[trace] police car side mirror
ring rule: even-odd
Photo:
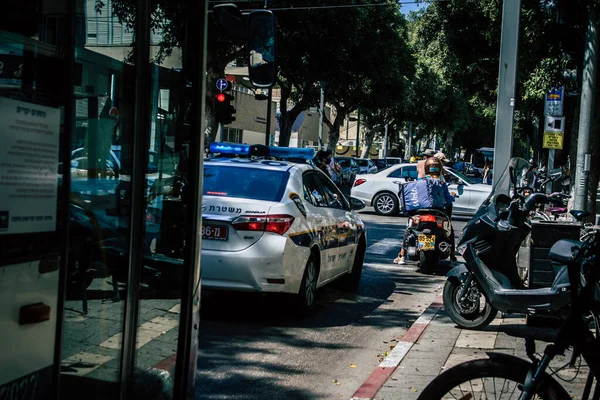
[[[250,81],[254,87],[263,88],[268,88],[274,85],[276,74],[276,69],[275,16],[271,11],[262,9],[253,11],[249,14],[248,21],[248,32],[247,36],[248,40],[249,60],[248,68]]]
[[[362,200],[355,198],[351,197],[350,200],[350,205],[352,210],[360,210],[364,208],[365,208],[366,204]]]

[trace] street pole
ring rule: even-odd
[[[360,110],[358,110],[357,120],[357,124],[356,143],[356,157],[359,157],[359,152],[360,134]]]
[[[265,146],[269,146],[270,145],[270,141],[271,119],[272,97],[272,89],[271,86],[268,90],[267,110],[266,127]]]
[[[319,150],[323,150],[323,128],[324,106],[324,94],[325,96],[324,88],[324,84],[325,84],[322,80],[320,87],[321,91],[320,94],[320,102],[319,123]]]
[[[499,67],[499,76],[495,133],[494,166],[494,170],[499,171],[503,171],[507,165],[512,153],[512,139],[513,121],[515,101],[515,94],[517,63],[520,10],[520,0],[504,0],[503,5],[500,52]],[[498,173],[493,176],[494,181],[502,175]]]
[[[598,37],[597,17],[595,7],[590,4],[588,12],[589,17],[588,21],[583,68],[578,138],[577,151],[575,188],[574,199],[574,209],[579,210],[586,210],[589,174],[591,167],[591,159],[590,136],[592,125],[592,113],[594,106],[594,94],[596,82],[597,67]]]
[[[387,158],[388,140],[388,125],[386,122],[385,126],[384,143],[384,160],[388,159]]]
[[[410,159],[412,156],[412,144],[413,128],[413,124],[411,121],[409,124],[408,147],[407,154],[405,158]]]

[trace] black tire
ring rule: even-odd
[[[318,279],[318,270],[314,255],[312,255],[309,259],[305,267],[299,292],[296,296],[296,308],[300,314],[306,314],[313,310],[316,302],[316,287]]]
[[[390,192],[384,192],[379,194],[374,198],[372,203],[376,213],[380,215],[388,216],[398,214],[398,199],[396,195]]]
[[[417,400],[435,400],[449,398],[478,398],[484,394],[486,399],[505,398],[514,391],[518,399],[519,395],[519,385],[523,384],[531,364],[523,360],[513,356],[490,355],[490,359],[475,360],[463,363],[449,369],[432,380],[419,396]],[[534,394],[545,400],[567,400],[571,398],[555,379],[544,373],[541,377],[541,383]],[[469,394],[469,388],[482,388],[485,390]],[[452,397],[453,393],[459,393],[458,397]],[[506,397],[495,397],[499,394]]]
[[[498,311],[486,299],[483,311],[480,308],[479,304],[473,306],[473,310],[462,310],[462,308],[457,302],[457,298],[462,287],[462,283],[457,279],[448,279],[445,284],[443,292],[443,298],[444,308],[453,322],[462,328],[469,329],[481,329],[489,325],[496,316]]]
[[[357,290],[359,285],[362,274],[364,260],[366,253],[366,247],[363,239],[361,239],[357,248],[351,272],[343,278],[343,284],[344,288],[353,291]]]
[[[437,256],[434,251],[419,251],[419,268],[421,272],[425,273],[429,273],[432,269],[432,268],[437,262]]]

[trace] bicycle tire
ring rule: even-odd
[[[531,364],[523,359],[513,356],[496,353],[488,353],[489,359],[482,359],[470,361],[456,365],[438,376],[432,381],[428,385],[419,396],[417,400],[438,400],[452,398],[477,398],[494,399],[489,395],[497,395],[498,386],[503,394],[505,387],[509,392],[512,388],[511,396],[525,380]],[[545,373],[541,376],[542,380],[535,393],[539,398],[546,400],[571,400],[570,396],[562,386],[552,377]],[[469,397],[469,390],[464,390],[467,382],[472,389],[479,387],[471,385],[473,380],[483,382],[483,390],[473,391],[474,395]],[[484,381],[484,377],[492,379],[493,391],[485,389],[490,381]],[[505,383],[500,388],[500,381],[497,385],[496,379],[504,379]],[[452,389],[457,389],[460,396],[453,396]],[[504,386],[509,380],[513,382],[513,386]],[[507,398],[501,396],[500,399]]]

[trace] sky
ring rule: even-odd
[[[400,1],[401,5],[401,9],[400,9],[403,14],[407,14],[411,11],[416,11],[421,8],[423,8],[427,6],[427,4],[422,3],[414,4],[416,3],[412,3],[408,2],[411,0],[402,0]]]

